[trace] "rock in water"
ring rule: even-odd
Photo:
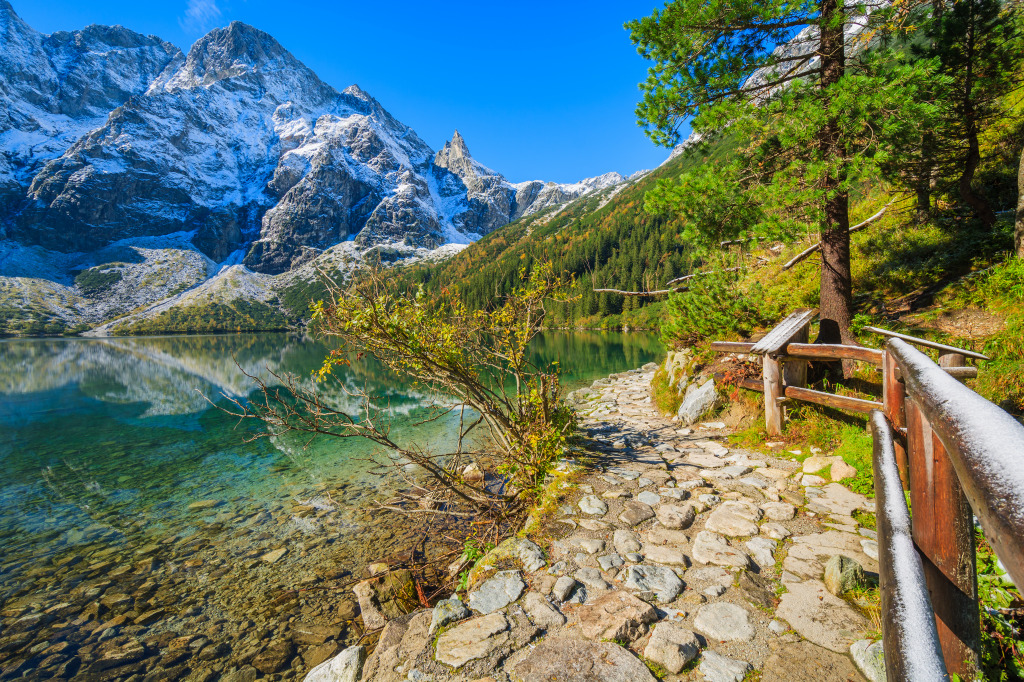
[[[464,481],[474,485],[482,483],[485,479],[484,474],[481,470],[478,464],[474,462],[465,467],[462,474]]]
[[[372,630],[381,628],[385,626],[387,622],[383,614],[380,610],[372,584],[372,579],[358,583],[353,589],[353,591],[358,600],[361,614],[365,628]]]
[[[695,634],[680,624],[672,622],[662,622],[655,626],[651,637],[644,651],[644,657],[660,665],[672,673],[678,673],[699,653],[699,643]]]
[[[823,581],[828,590],[836,596],[840,596],[850,590],[863,586],[866,581],[863,567],[854,559],[841,555],[833,555],[828,561],[825,567]]]
[[[366,656],[365,646],[352,646],[343,651],[335,657],[313,668],[305,677],[303,682],[359,682]]]

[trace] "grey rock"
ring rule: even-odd
[[[881,641],[863,640],[858,640],[851,645],[850,650],[851,655],[857,667],[870,682],[886,682],[887,678],[885,664],[883,645]]]
[[[644,651],[644,657],[648,660],[657,663],[672,673],[678,673],[692,660],[698,655],[700,647],[699,642],[695,634],[678,623],[672,622],[662,622],[654,627],[652,635]]]
[[[578,503],[580,510],[584,513],[598,516],[602,516],[607,513],[609,505],[595,495],[587,495],[580,499]]]
[[[611,585],[602,577],[600,571],[595,568],[580,568],[574,575],[575,579],[589,588],[596,591],[610,589]]]
[[[615,568],[618,568],[624,565],[624,559],[618,554],[611,554],[598,557],[598,562],[602,570],[607,572]]]
[[[546,629],[559,626],[564,624],[566,620],[565,616],[553,605],[539,593],[535,592],[529,592],[523,600],[523,608],[534,623],[539,627]]]
[[[743,552],[729,545],[728,541],[716,534],[709,531],[702,531],[697,534],[692,547],[692,556],[695,561],[706,564],[711,564],[723,566],[734,566],[740,568],[747,568],[750,564],[750,558]]]
[[[499,613],[490,614],[469,620],[444,633],[437,639],[435,653],[436,659],[456,669],[470,661],[484,657],[507,641],[509,625],[503,614]]]
[[[777,541],[762,536],[758,536],[744,543],[751,556],[761,568],[767,568],[775,565],[775,558],[774,553],[777,546]]]
[[[705,525],[706,530],[733,537],[758,535],[759,530],[757,523],[761,516],[761,510],[754,504],[744,501],[725,501],[711,513]]]
[[[644,664],[627,650],[615,643],[548,637],[531,650],[528,655],[514,666],[513,673],[524,682],[657,682]]]
[[[866,579],[863,567],[855,560],[842,555],[833,555],[825,565],[823,581],[826,587],[833,595],[840,596],[850,590],[865,585]]]
[[[691,525],[696,517],[696,513],[692,505],[688,503],[680,506],[676,505],[662,504],[654,511],[660,524],[666,528],[671,529],[686,529]]]
[[[552,589],[551,593],[559,602],[565,602],[576,586],[576,581],[572,578],[568,576],[561,576],[555,583]]]
[[[785,624],[778,620],[774,619],[769,623],[768,628],[773,634],[780,635],[786,632],[788,628]]]
[[[748,641],[753,639],[756,633],[754,627],[749,621],[750,614],[745,608],[729,603],[719,602],[701,607],[694,621],[694,625],[697,629],[711,639],[719,641]]]
[[[712,597],[712,598],[720,596],[725,593],[727,588],[721,585],[713,585],[708,587],[703,590],[703,594],[708,597]]]
[[[621,578],[624,586],[629,589],[641,592],[654,592],[659,602],[666,603],[673,601],[683,589],[684,585],[675,572],[665,566],[643,565],[637,565],[626,568]]]
[[[677,412],[680,421],[687,426],[694,424],[705,414],[713,408],[718,398],[713,379],[710,379],[698,388],[692,391],[688,389],[685,397]]]
[[[353,646],[346,649],[333,658],[315,667],[304,677],[303,682],[359,682],[366,657],[366,649],[362,646]]]
[[[431,623],[429,629],[428,634],[433,635],[437,629],[454,622],[469,618],[472,614],[461,600],[454,598],[439,601],[433,609]]]
[[[655,514],[651,506],[635,500],[625,502],[623,510],[618,517],[622,522],[631,526],[635,526],[655,516]]]
[[[588,638],[594,640],[612,640],[622,642],[633,642],[647,633],[649,623],[655,622],[658,618],[656,610],[649,604],[628,593],[620,591],[606,592],[592,602],[577,609],[581,632]]]
[[[469,607],[481,613],[488,614],[502,608],[519,599],[526,585],[521,578],[518,571],[502,571],[482,583],[479,588],[469,593]]]
[[[639,552],[642,548],[639,538],[634,532],[622,529],[617,529],[613,535],[613,544],[617,552],[621,554],[626,554],[634,552]]]
[[[772,521],[784,521],[793,519],[795,515],[795,508],[791,503],[781,502],[767,502],[762,504],[761,508],[766,518]]]
[[[635,496],[638,501],[649,505],[653,505],[657,504],[661,501],[661,497],[656,493],[649,491],[644,491]]]
[[[702,659],[698,669],[704,676],[706,682],[742,682],[747,673],[752,671],[753,667],[748,662],[736,659],[729,658],[713,651],[705,651],[702,655]]]

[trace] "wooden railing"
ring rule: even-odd
[[[762,354],[762,382],[744,381],[739,385],[765,392],[766,424],[769,434],[782,433],[782,405],[788,400],[802,400],[859,412],[869,412],[874,439],[873,468],[877,514],[884,649],[889,680],[949,680],[948,672],[972,680],[978,667],[980,631],[973,518],[977,517],[990,543],[1015,584],[1024,586],[1024,426],[960,382],[977,374],[977,368],[963,366],[967,358],[988,359],[982,354],[875,328],[865,329],[889,337],[884,350],[847,346],[806,344],[807,332],[814,311],[797,311],[757,343],[712,343],[717,351]],[[882,369],[883,402],[826,394],[805,388],[807,359],[865,361]],[[910,343],[939,350],[938,365]],[[903,492],[909,490],[909,510]]]

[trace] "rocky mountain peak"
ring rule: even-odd
[[[476,161],[471,155],[464,139],[456,129],[450,141],[446,141],[443,147],[435,154],[434,164],[439,167],[448,170],[466,180],[473,177],[484,176],[493,176],[500,178],[499,174]]]
[[[233,21],[226,27],[212,30],[193,44],[182,66],[166,85],[169,90],[211,85],[219,81],[262,71],[273,71],[290,68],[308,70],[270,35],[243,22]]]

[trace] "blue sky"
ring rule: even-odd
[[[639,96],[637,84],[645,78],[647,63],[636,54],[622,23],[649,14],[662,3],[658,0],[632,0],[577,2],[425,2],[271,0],[11,0],[16,10],[32,27],[44,32],[76,29],[92,23],[122,25],[145,34],[155,34],[185,50],[206,31],[238,19],[268,32],[327,82],[340,89],[356,82],[436,149],[458,128],[475,158],[515,181],[534,179],[568,182],[614,170],[626,174],[658,165],[669,153],[650,142],[635,123],[634,109]]]

